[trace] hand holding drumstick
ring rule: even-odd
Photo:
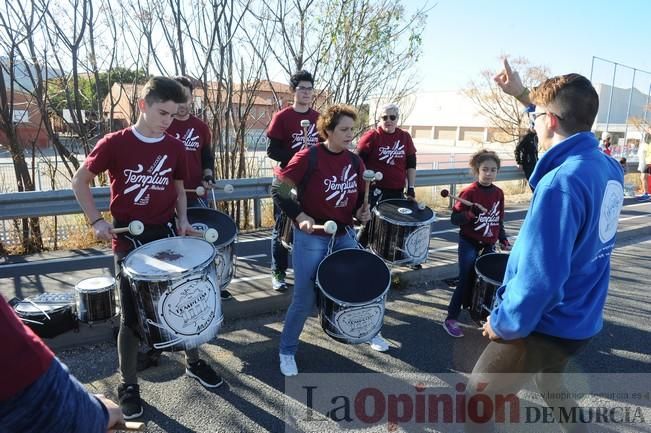
[[[300,121],[300,125],[303,131],[303,144],[301,148],[305,148],[309,146],[309,141],[308,128],[309,128],[311,124],[309,120],[305,119],[304,119]]]
[[[444,189],[440,192],[441,196],[445,198],[449,197],[460,202],[465,205],[471,207],[475,206],[478,208],[483,212],[487,212],[487,209],[480,204],[474,203],[470,201],[454,195],[450,194],[448,190]]]

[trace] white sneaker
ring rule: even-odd
[[[280,360],[280,367],[281,373],[285,376],[296,376],[298,373],[297,365],[296,364],[294,355],[279,354]]]
[[[381,333],[379,333],[368,342],[371,346],[372,349],[379,352],[383,352],[388,351],[389,347],[389,345],[387,341],[381,336]]]

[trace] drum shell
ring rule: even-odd
[[[318,309],[321,326],[325,333],[336,341],[347,344],[360,344],[370,341],[382,328],[386,298],[391,282],[390,272],[385,263],[378,257],[367,251],[359,249],[343,249],[335,252],[325,258],[318,267],[316,280]],[[357,299],[350,298],[342,299],[341,287],[334,287],[339,284],[343,285],[345,290],[359,290],[353,295]]]
[[[141,336],[148,345],[157,349],[168,351],[185,350],[195,348],[209,341],[216,336],[223,320],[223,316],[214,259],[217,253],[215,247],[206,241],[191,238],[191,242],[199,242],[210,247],[212,253],[191,269],[186,271],[153,277],[140,274],[127,266],[129,255],[123,263],[123,272],[129,282],[136,307],[140,332]],[[146,247],[153,248],[155,242],[172,241],[183,242],[185,238],[169,238],[147,244],[133,251],[130,255]],[[192,255],[195,251],[191,246],[186,253]]]
[[[106,284],[104,287],[95,289],[87,289],[83,287],[85,281],[93,279],[82,280],[75,288],[77,315],[80,322],[87,323],[99,322],[111,319],[117,315],[116,283],[114,278],[100,277],[106,280]]]
[[[430,208],[418,209],[418,204],[408,200],[398,199],[389,199],[381,202],[373,209],[371,221],[369,223],[369,236],[368,245],[371,250],[388,262],[396,264],[411,265],[421,264],[428,258],[431,224],[435,219],[435,213]],[[401,210],[408,213],[403,216],[393,210]]]
[[[285,213],[281,213],[280,219],[279,234],[281,243],[287,250],[291,252],[293,247],[293,234],[294,226],[293,222]]]
[[[235,273],[235,244],[238,232],[237,226],[233,220],[227,214],[213,209],[193,207],[194,208],[188,208],[187,212],[189,223],[197,230],[204,231],[209,228],[217,230],[219,236],[217,240],[213,243],[216,249],[216,255],[215,259],[216,269],[216,273],[219,281],[220,289],[224,289],[230,284]]]
[[[49,319],[44,313],[40,311],[31,303],[27,301],[20,301],[14,308],[16,313],[21,319],[25,319],[24,323],[34,331],[34,333],[42,338],[52,338],[71,330],[77,328],[74,305],[74,295],[69,296],[69,300],[58,304],[47,300],[49,295],[60,295],[56,294],[43,293],[29,300],[48,313]]]
[[[497,289],[501,286],[504,276],[509,255],[504,253],[489,253],[478,257],[475,263],[476,280],[473,289],[470,311],[471,318],[477,323],[484,323],[493,308]]]

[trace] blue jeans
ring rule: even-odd
[[[280,229],[282,210],[274,203],[273,207],[275,224],[271,236],[271,268],[272,272],[285,272],[288,267],[288,251],[282,244],[280,238],[281,234]]]
[[[448,315],[446,319],[450,319],[457,320],[459,316],[464,299],[471,293],[474,282],[474,278],[475,274],[474,269],[475,262],[483,248],[484,253],[493,252],[495,247],[492,245],[479,246],[459,235],[458,248],[459,279],[448,307]]]
[[[296,353],[300,336],[307,318],[313,311],[316,299],[315,281],[317,268],[327,253],[330,236],[311,235],[297,229],[294,231],[293,256],[294,282],[293,298],[286,315],[280,342],[279,354],[292,355]],[[348,248],[358,248],[357,242],[352,234],[336,235],[333,251]]]

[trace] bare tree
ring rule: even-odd
[[[477,106],[479,113],[488,118],[491,125],[499,132],[492,137],[493,141],[504,143],[517,143],[526,124],[526,120],[522,105],[513,97],[505,94],[495,83],[493,77],[500,71],[494,70],[483,70],[479,78],[470,82],[464,92]],[[549,75],[549,70],[546,66],[531,65],[528,60],[522,57],[508,59],[512,68],[518,71],[524,85],[528,88],[533,88],[546,79]]]

